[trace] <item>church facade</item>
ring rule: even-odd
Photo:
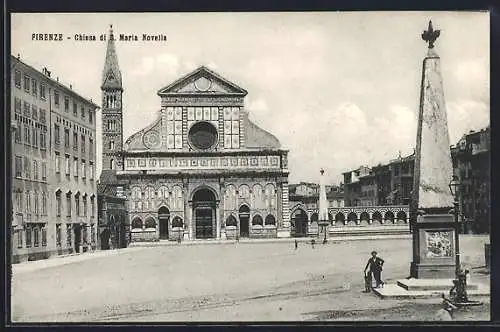
[[[101,180],[115,183],[126,196],[131,241],[154,241],[162,239],[175,240],[259,238],[288,237],[290,233],[287,153],[276,137],[253,123],[245,106],[247,91],[211,70],[203,66],[159,90],[159,110],[155,121],[123,141],[122,82],[112,32],[110,33],[101,89],[103,93],[103,170]]]

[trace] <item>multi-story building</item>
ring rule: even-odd
[[[458,177],[461,184],[458,197],[460,209],[460,214],[463,219],[465,227],[464,231],[478,233],[489,232],[490,226],[490,190],[491,186],[490,167],[490,126],[479,131],[471,131],[463,136],[455,146],[451,146],[451,153],[453,164],[454,175]],[[414,166],[415,157],[414,153],[405,157],[399,156],[385,164],[380,164],[371,168],[363,166],[355,170],[343,173],[345,184],[345,206],[365,206],[370,205],[389,206],[409,205],[413,188]]]
[[[46,258],[52,255],[73,252],[95,248],[96,197],[95,170],[95,116],[97,105],[73,91],[72,86],[67,87],[51,77],[51,73],[45,67],[42,72],[25,63],[18,57],[11,56],[11,121],[14,139],[12,145],[13,180],[12,197],[13,202],[12,221],[12,244],[13,262]]]
[[[490,218],[491,202],[490,198],[491,182],[491,177],[490,134],[490,126],[479,131],[472,131],[462,137],[456,145],[452,147],[452,158],[454,170],[454,175],[458,177],[461,185],[458,197],[466,232],[482,233],[490,231]]]

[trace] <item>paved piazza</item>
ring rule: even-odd
[[[377,250],[386,262],[383,278],[389,283],[408,276],[411,257],[411,239],[394,239],[390,240],[367,240],[343,242],[331,242],[326,245],[317,244],[313,250],[310,244],[301,243],[296,251],[293,242],[220,244],[214,245],[184,245],[132,248],[64,258],[55,258],[42,263],[32,262],[19,264],[13,267],[12,292],[13,322],[54,322],[157,321],[306,321],[331,320],[430,320],[439,308],[440,299],[416,300],[398,300],[380,299],[373,294],[364,294],[362,274],[366,260],[373,249]],[[481,236],[464,236],[461,241],[462,259],[472,270],[472,278],[489,284],[489,274],[481,273],[484,262],[483,244],[490,240]],[[479,309],[457,313],[458,319],[489,320],[489,299],[485,299],[486,303]]]

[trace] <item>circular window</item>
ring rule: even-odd
[[[199,122],[194,124],[189,131],[189,137],[191,144],[195,147],[199,149],[208,149],[212,147],[216,144],[217,140],[217,129],[211,124],[207,122]]]

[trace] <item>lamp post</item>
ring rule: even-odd
[[[450,191],[454,198],[454,206],[455,228],[455,253],[456,275],[457,279],[460,274],[461,269],[460,268],[460,257],[459,234],[459,229],[460,231],[459,222],[459,217],[458,202],[457,197],[460,185],[458,178],[454,175],[452,179],[449,184]]]
[[[460,187],[460,183],[457,177],[454,175],[449,185],[450,191],[454,198],[454,205],[455,227],[455,238],[456,280],[453,281],[454,285],[450,291],[450,297],[455,290],[454,296],[455,296],[454,300],[455,304],[459,305],[476,304],[480,304],[480,302],[476,302],[474,303],[468,300],[467,291],[467,286],[466,279],[468,271],[462,271],[460,264],[460,258],[459,235],[460,227],[458,214],[459,214],[457,197]]]

